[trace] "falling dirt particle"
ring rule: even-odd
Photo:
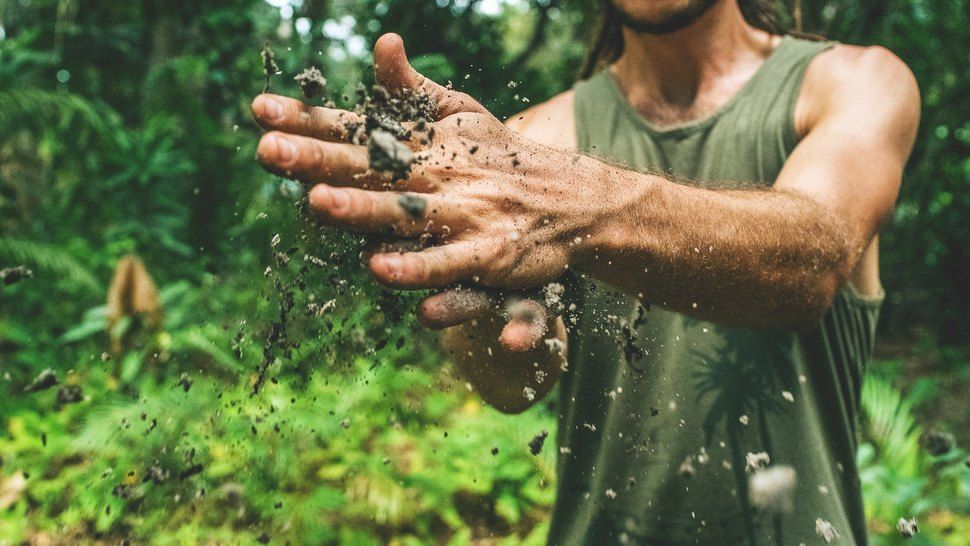
[[[472,145],[469,149],[469,153],[472,155],[476,154],[479,149],[479,145]]]
[[[194,475],[198,474],[202,472],[204,468],[202,464],[197,463],[183,470],[179,474],[179,479],[185,479]]]
[[[821,518],[816,518],[815,525],[816,534],[822,538],[827,543],[831,543],[836,538],[840,537],[840,535],[833,525],[833,524]]]
[[[259,544],[269,544],[271,539],[270,535],[268,533],[264,532],[256,539]]]
[[[47,435],[46,433],[42,433],[41,436],[41,440],[43,447],[46,447],[47,445]]]
[[[398,204],[411,218],[416,219],[424,218],[427,206],[427,200],[421,196],[411,193],[403,193],[398,196]]]
[[[52,369],[48,368],[40,372],[31,383],[24,387],[23,392],[30,393],[42,391],[51,388],[59,383],[55,372]]]
[[[193,384],[192,380],[186,373],[182,373],[177,383],[177,386],[181,386],[185,392],[188,392],[191,388]]]
[[[308,99],[312,99],[326,88],[327,82],[320,70],[313,65],[302,72],[293,79],[300,85],[304,97]]]
[[[795,470],[789,466],[775,466],[765,469],[759,469],[750,476],[748,481],[749,499],[752,505],[760,509],[771,512],[791,513],[794,508],[794,494],[797,478]]]
[[[542,430],[539,434],[535,435],[529,442],[529,448],[532,455],[536,456],[540,454],[544,446],[545,441],[550,433],[546,430]]]
[[[919,531],[917,520],[914,518],[908,520],[900,516],[896,527],[903,538],[908,539],[916,535]]]
[[[565,287],[560,283],[553,282],[546,285],[543,289],[546,307],[557,312],[561,312],[564,308],[562,297],[565,291]]]
[[[497,447],[493,447],[491,450],[491,454],[494,456],[498,455],[499,451],[499,448]]]
[[[409,175],[414,158],[412,151],[404,144],[398,141],[393,134],[378,128],[372,132],[368,144],[368,150],[370,158],[370,167],[376,171],[390,174],[396,179],[404,179]]]
[[[696,471],[692,463],[692,459],[689,455],[681,464],[678,469],[678,474],[683,477],[688,478],[693,477]]]
[[[142,480],[143,484],[150,481],[156,484],[162,484],[168,479],[169,473],[157,465],[152,465],[147,471]]]
[[[533,388],[526,386],[528,387],[524,387],[523,392],[523,396],[530,402],[534,400],[536,396],[536,392]]]
[[[66,405],[83,401],[83,391],[81,385],[65,385],[58,389],[56,396],[56,401],[58,405]]]
[[[955,446],[955,439],[953,434],[936,430],[931,430],[922,436],[922,442],[924,447],[928,453],[934,456],[941,456],[950,452]]]
[[[751,472],[764,469],[770,464],[770,455],[766,452],[753,453],[749,452],[745,455],[746,465],[746,471]]]
[[[25,279],[33,277],[33,271],[22,265],[20,266],[0,269],[0,280],[5,285],[12,285]]]
[[[275,61],[275,57],[272,51],[267,46],[262,49],[261,54],[262,65],[265,78],[263,93],[266,93],[269,89],[270,80],[272,76],[277,74],[280,70]]]

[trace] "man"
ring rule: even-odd
[[[268,132],[259,144],[259,158],[268,168],[311,184],[310,205],[327,224],[368,232],[393,228],[400,236],[435,235],[441,244],[419,252],[376,254],[368,263],[377,280],[400,289],[447,287],[461,281],[502,289],[535,288],[560,279],[571,307],[562,318],[550,319],[547,344],[523,333],[503,333],[498,317],[479,317],[446,331],[455,359],[485,400],[508,412],[522,411],[559,383],[558,496],[550,530],[550,544],[795,544],[834,540],[860,544],[867,542],[855,455],[854,429],[863,368],[870,353],[882,292],[878,274],[878,228],[891,212],[919,119],[919,92],[909,69],[887,50],[782,37],[765,2],[744,0],[611,0],[591,59],[598,70],[566,92],[513,118],[504,126],[472,98],[426,80],[408,65],[400,37],[385,34],[374,47],[377,76],[391,89],[421,89],[439,102],[439,118],[432,146],[413,144],[422,160],[393,191],[370,182],[366,148],[342,142],[342,125],[354,115],[264,95],[254,100],[254,114]],[[449,292],[426,299],[419,312],[427,324],[449,325],[469,317],[448,311]],[[420,193],[428,202],[426,217],[416,221],[398,206],[399,191]]]

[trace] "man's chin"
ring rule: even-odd
[[[651,16],[645,16],[631,13],[622,7],[622,3],[615,0],[610,0],[611,7],[617,14],[622,25],[638,33],[657,35],[669,34],[691,26],[719,0],[690,0],[684,5],[676,9],[670,10],[664,13]]]

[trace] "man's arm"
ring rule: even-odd
[[[803,329],[816,324],[893,207],[905,162],[914,140],[919,112],[918,88],[908,68],[888,51],[878,48],[843,47],[825,54],[809,67],[798,118],[807,133],[785,164],[774,186],[768,189],[712,190],[677,184],[657,176],[636,174],[610,167],[602,167],[599,174],[633,190],[604,211],[604,221],[589,236],[580,267],[596,276],[665,307],[720,323],[779,329]]]

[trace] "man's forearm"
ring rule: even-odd
[[[624,197],[606,206],[592,233],[580,245],[577,268],[662,307],[721,323],[767,328],[803,329],[814,325],[825,311],[865,246],[851,238],[850,231],[833,212],[809,197],[796,192],[776,189],[720,190],[681,185],[657,176],[604,167],[600,174],[616,179]]]

